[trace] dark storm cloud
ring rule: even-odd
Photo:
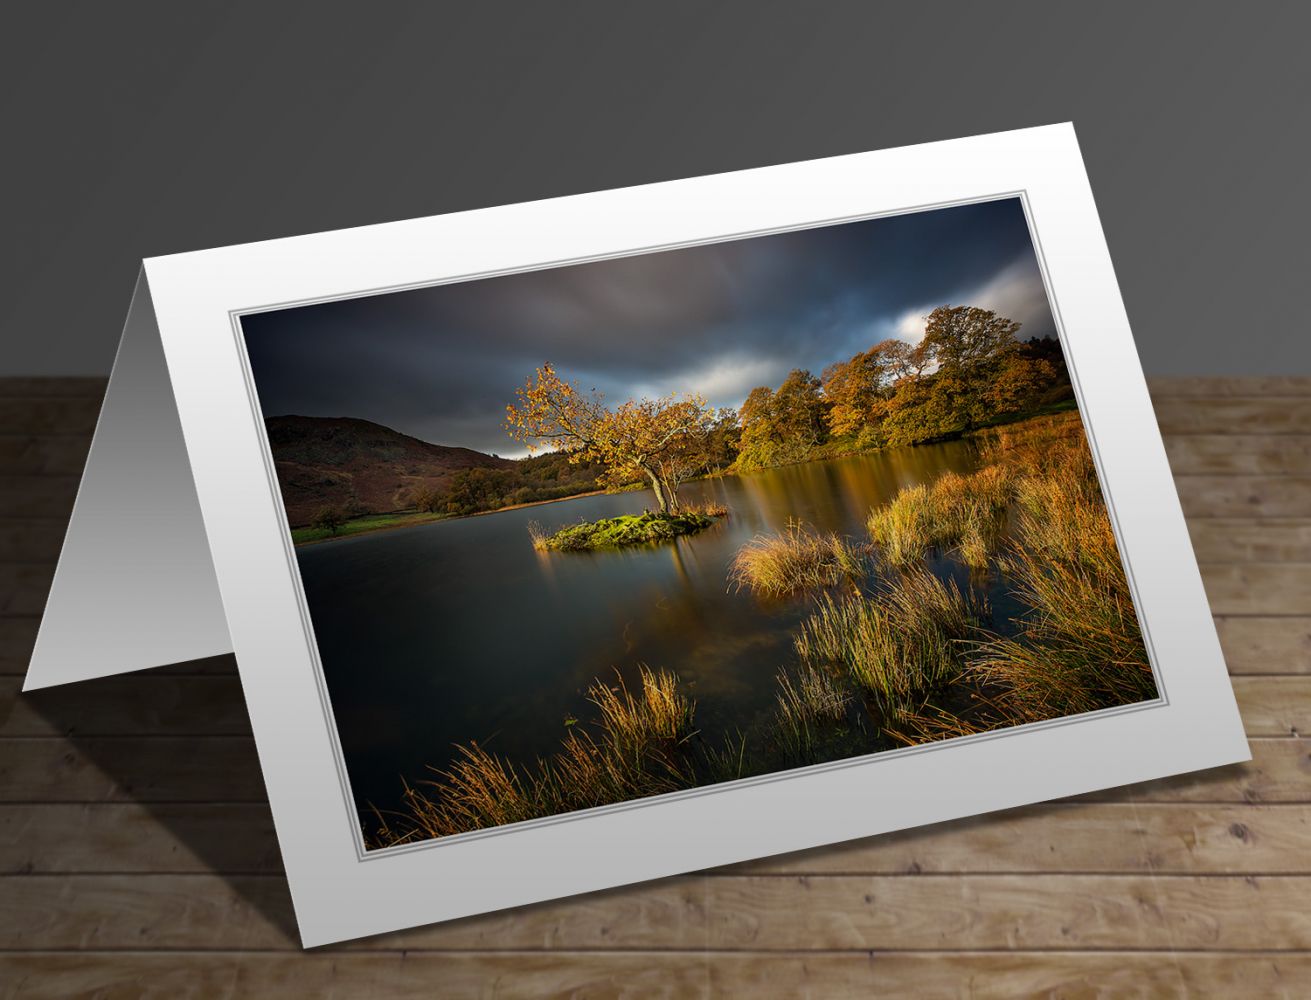
[[[505,405],[535,367],[549,359],[562,374],[615,399],[691,391],[703,392],[715,405],[737,405],[755,384],[777,385],[794,366],[815,371],[891,335],[914,341],[923,333],[923,317],[938,304],[964,304],[991,307],[1023,323],[1022,336],[1054,333],[1020,202],[1005,200],[260,314],[242,319],[263,413],[364,417],[427,440],[505,454],[521,451],[500,429]]]

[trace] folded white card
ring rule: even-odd
[[[308,946],[1244,760],[1249,753],[1072,128],[1061,125],[145,260],[27,679],[26,690],[235,650],[303,939]]]

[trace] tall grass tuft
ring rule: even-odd
[[[684,513],[697,514],[713,518],[720,518],[728,516],[730,512],[728,506],[719,501],[707,499],[698,503],[684,504],[682,509]]]
[[[534,550],[541,552],[547,551],[549,547],[547,542],[548,538],[548,534],[541,524],[535,520],[530,520],[527,525],[527,530],[530,536]]]
[[[813,757],[820,729],[824,724],[840,722],[845,718],[851,695],[828,671],[804,663],[795,676],[785,672],[778,674],[778,690],[773,727],[775,739],[788,758],[804,760]]]
[[[972,566],[985,567],[999,543],[1006,512],[1014,493],[1014,475],[1008,468],[994,464],[967,475],[946,472],[931,485],[919,485],[902,489],[890,503],[871,511],[866,528],[886,561],[895,567],[913,566],[923,560],[930,548],[954,546],[963,561]]]
[[[824,594],[817,611],[803,622],[793,642],[802,663],[812,669],[837,665],[876,702],[886,719],[894,719],[916,709],[933,690],[960,675],[964,667],[962,643],[987,619],[986,603],[971,591],[963,593],[953,581],[944,582],[925,570],[913,567],[884,583],[879,593],[872,597],[857,595],[838,600]]]
[[[628,689],[621,676],[615,687],[595,682],[588,690],[588,699],[601,711],[601,723],[613,747],[626,755],[641,755],[656,741],[678,742],[692,733],[693,707],[689,699],[678,691],[678,679],[669,671],[652,671],[642,664],[639,668],[641,688],[636,695]]]
[[[405,814],[380,819],[371,839],[372,846],[387,846],[539,818],[691,787],[696,782],[691,764],[682,748],[693,734],[694,703],[679,691],[676,677],[668,671],[652,671],[644,666],[639,669],[640,689],[632,692],[621,679],[615,687],[598,682],[589,687],[589,697],[601,712],[598,735],[577,728],[570,730],[555,753],[531,766],[517,767],[474,743],[458,746],[455,762],[419,788],[405,788]]]
[[[1021,601],[1034,611],[1019,622],[1018,635],[979,643],[970,668],[979,680],[1005,689],[1006,700],[1019,721],[1058,717],[1152,698],[1156,690],[1129,587],[1090,452],[1077,420],[1053,418],[998,434],[997,455],[1024,471],[1018,482],[1013,538],[1002,563]]]
[[[837,535],[810,531],[799,522],[790,520],[784,533],[758,535],[740,549],[730,565],[729,579],[739,589],[745,588],[760,596],[777,597],[834,586],[845,580],[859,580],[866,572],[864,553],[853,544]]]

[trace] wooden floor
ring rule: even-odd
[[[1311,997],[1311,378],[1156,381],[1153,394],[1255,759],[1250,764],[963,821],[304,953],[300,950],[234,662],[228,657],[22,696],[18,693],[103,389],[100,380],[0,380],[0,996],[501,996],[580,995],[925,996],[1112,995]]]

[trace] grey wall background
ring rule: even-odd
[[[1062,4],[882,5],[815,2],[458,4],[192,3],[43,3],[7,8],[0,46],[3,220],[0,374],[91,374],[108,372],[140,257],[1067,120],[1077,128],[1144,366],[1156,375],[1311,372],[1311,333],[1304,319],[1309,264],[1308,4]]]

